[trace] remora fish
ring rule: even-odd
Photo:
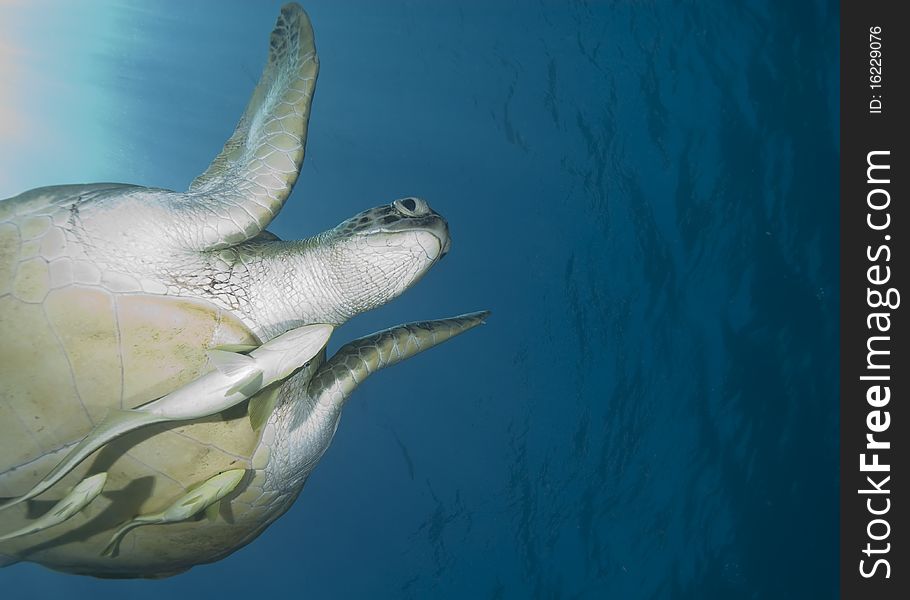
[[[142,427],[160,422],[193,420],[215,414],[246,400],[267,386],[287,378],[319,353],[326,344],[334,328],[328,324],[311,324],[291,330],[258,347],[247,355],[217,349],[209,351],[209,358],[215,369],[167,395],[136,409],[112,411],[36,485],[29,492],[0,504],[0,511],[41,494],[65,476],[96,450],[118,437]]]

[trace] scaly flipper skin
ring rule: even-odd
[[[100,494],[107,479],[107,473],[102,472],[87,478],[78,484],[61,500],[46,513],[19,530],[0,536],[0,542],[18,537],[39,532],[62,523],[83,509]]]
[[[219,368],[193,381],[168,395],[136,409],[112,411],[38,483],[24,495],[0,503],[0,511],[42,494],[68,474],[89,456],[104,445],[130,432],[152,424],[170,421],[188,421],[219,413],[246,400],[268,386],[283,380],[318,354],[325,346],[333,330],[331,325],[315,324],[291,330],[262,345],[247,356],[234,354],[234,363],[223,356],[231,353],[220,351],[211,352],[221,363]]]
[[[187,196],[192,201],[195,197],[218,198],[218,206],[212,208],[223,216],[215,228],[209,228],[198,243],[203,248],[216,249],[235,244],[258,235],[281,209],[297,178],[304,156],[311,102],[319,69],[311,23],[305,12],[296,3],[283,6],[275,28],[271,35],[268,63],[252,96],[232,136],[205,172],[194,180]]]
[[[132,529],[144,525],[174,523],[187,520],[201,513],[210,506],[220,501],[235,489],[247,472],[243,469],[233,469],[214,476],[189,491],[164,510],[154,513],[138,516],[121,526],[112,537],[110,542],[101,555],[106,556],[116,556],[119,545],[124,536]]]
[[[440,320],[417,322],[396,326],[353,341],[345,345],[319,370],[309,385],[309,395],[321,404],[341,406],[356,388],[369,376],[379,370],[398,363],[454,337],[485,322],[491,312],[483,311]]]
[[[281,389],[279,401],[265,428],[263,439],[275,439],[270,445],[270,458],[265,470],[271,488],[294,498],[329,446],[339,423],[344,404],[357,387],[368,377],[381,369],[398,363],[484,323],[490,312],[478,312],[451,318],[400,325],[364,337],[346,344],[330,359],[319,367],[309,380],[305,372],[292,377]]]
[[[288,4],[283,7],[270,38],[268,60],[259,82],[234,132],[207,170],[196,178],[185,192],[116,184],[40,188],[30,196],[63,198],[70,192],[86,197],[80,202],[82,213],[72,214],[74,225],[84,218],[108,231],[130,229],[129,236],[151,246],[164,243],[174,249],[204,251],[228,248],[259,236],[282,208],[298,177],[304,156],[311,105],[319,67],[310,19],[298,4]],[[28,192],[18,197],[21,203],[29,202]],[[5,214],[0,207],[0,221]]]
[[[0,221],[6,210],[22,210],[31,198],[64,197],[69,192],[85,197],[81,209],[88,209],[92,196],[99,196],[89,213],[73,214],[74,223],[85,217],[109,232],[131,228],[130,236],[150,246],[166,243],[172,248],[200,251],[228,248],[259,236],[283,207],[299,175],[304,156],[312,100],[320,67],[310,20],[299,4],[287,4],[282,9],[270,38],[268,61],[257,86],[234,132],[205,172],[195,178],[186,192],[117,184],[101,184],[41,188],[19,195],[17,205],[0,208]]]

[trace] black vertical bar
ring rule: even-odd
[[[907,179],[909,174],[904,111],[910,110],[908,93],[910,23],[899,15],[900,1],[843,0],[841,6],[841,407],[841,596],[850,599],[910,598],[910,565],[908,561],[907,498],[896,489],[908,489],[906,461],[910,413],[904,406],[910,399],[910,364],[906,362],[907,329],[900,292],[910,293],[905,284],[910,279],[906,237],[910,237],[910,217]]]

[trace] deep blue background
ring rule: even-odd
[[[421,195],[449,220],[454,242],[450,256],[404,297],[338,330],[332,345],[395,323],[492,308],[489,325],[369,380],[350,402],[334,442],[294,508],[253,543],[223,561],[165,581],[98,581],[20,565],[0,571],[2,599],[204,597],[399,598],[829,598],[837,591],[838,99],[838,4],[834,2],[411,2],[308,2],[322,64],[302,178],[272,230],[286,238],[306,238],[366,208],[409,194]],[[53,125],[51,134],[0,144],[1,198],[40,184],[112,180],[183,189],[208,163],[234,128],[262,66],[279,2],[131,2],[106,0],[46,10],[81,15],[82,24],[28,28],[23,51],[60,44],[60,55],[98,68],[75,76],[63,59],[16,58],[25,70],[51,81],[73,79],[76,92],[59,97],[23,91]]]

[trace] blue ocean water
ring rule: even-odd
[[[224,560],[163,581],[108,581],[61,575],[27,563],[0,570],[1,598],[309,597],[333,598],[831,598],[837,592],[838,302],[838,2],[812,2],[426,2],[307,2],[322,62],[302,177],[272,230],[285,239],[306,238],[364,209],[409,194],[420,195],[449,220],[454,242],[449,256],[405,296],[342,327],[332,345],[396,323],[492,308],[488,325],[369,379],[350,401],[333,444],[292,510],[254,542]],[[181,189],[203,170],[230,134],[259,75],[280,2],[155,2],[96,0],[69,4],[45,2],[0,6],[10,33],[0,47],[0,70],[14,99],[0,102],[0,198],[40,185],[110,180]]]

